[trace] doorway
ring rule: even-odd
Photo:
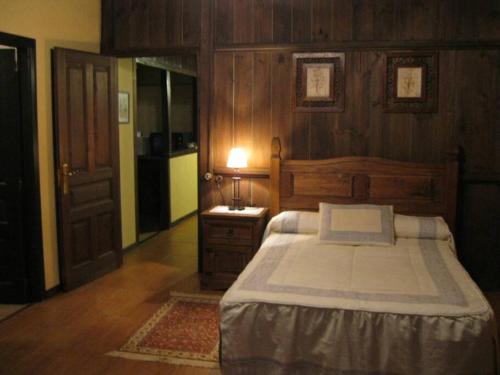
[[[179,222],[186,217],[197,212],[197,166],[198,162],[197,139],[198,134],[196,60],[196,56],[171,56],[167,57],[148,57],[135,59],[136,102],[135,142],[137,201],[137,228],[139,243]]]
[[[2,134],[0,138],[0,303],[23,304],[42,300],[45,292],[41,229],[40,196],[38,170],[38,155],[36,107],[35,46],[35,40],[10,34],[0,33],[0,130]]]

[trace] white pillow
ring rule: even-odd
[[[395,232],[397,237],[431,239],[446,240],[452,237],[451,233],[448,226],[442,217],[421,217],[396,214],[394,220]]]
[[[366,204],[346,205],[320,203],[319,213],[320,217],[319,226],[319,239],[321,243],[349,244],[350,245],[375,245],[390,246],[394,244],[394,229],[393,206],[370,205]]]
[[[318,212],[300,211],[284,211],[270,219],[269,226],[271,232],[287,233],[314,234],[318,232]]]

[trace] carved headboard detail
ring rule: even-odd
[[[365,203],[393,205],[395,213],[423,216],[443,216],[453,232],[455,231],[458,173],[458,153],[450,153],[448,162],[440,164],[430,164],[403,162],[373,157],[347,157],[319,160],[281,160],[281,146],[279,138],[274,138],[272,142],[270,184],[270,200],[271,216],[285,210],[318,210],[319,202],[342,203],[348,204]]]

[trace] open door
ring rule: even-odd
[[[119,267],[122,261],[119,170],[118,127],[117,110],[117,71],[115,58],[64,49],[53,49],[53,78],[55,133],[55,153],[58,183],[57,193],[58,201],[58,220],[61,278],[63,289],[69,290],[95,279]]]
[[[13,48],[0,49],[0,188],[0,303],[26,303],[28,299],[28,286],[27,269],[23,241],[23,174],[22,143],[19,78],[17,68],[17,51]]]

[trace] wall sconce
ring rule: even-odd
[[[231,210],[244,210],[244,206],[241,205],[240,190],[240,185],[241,177],[238,177],[239,169],[243,168],[247,168],[247,157],[245,151],[241,148],[232,148],[229,155],[227,163],[227,167],[235,169],[235,176],[232,177],[233,183],[233,205],[228,208]]]

